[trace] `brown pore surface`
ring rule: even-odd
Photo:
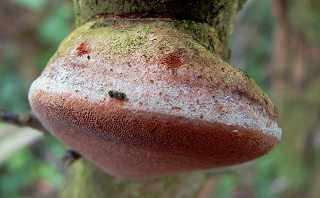
[[[113,99],[98,104],[79,99],[75,99],[68,95],[56,95],[37,90],[31,100],[31,104],[36,114],[43,124],[57,137],[110,174],[124,178],[141,178],[171,174],[237,164],[251,160],[268,152],[279,141],[274,137],[255,130],[236,126],[231,126],[220,123],[209,123],[202,120],[188,119],[181,117],[150,112],[132,111],[122,108],[125,102]]]

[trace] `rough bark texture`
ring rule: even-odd
[[[200,28],[195,28],[193,33],[198,41],[209,48],[220,49],[224,52],[215,54],[223,59],[227,59],[229,50],[227,46],[228,39],[232,30],[233,23],[237,12],[245,2],[245,0],[203,0],[199,1],[191,0],[184,1],[180,0],[117,0],[74,0],[76,19],[78,26],[98,16],[134,18],[159,18],[173,18],[179,20],[193,21],[210,24],[217,32],[217,36],[211,35],[213,40],[220,40],[220,42],[205,43],[211,40],[202,37],[207,32]],[[212,197],[208,188],[208,183],[210,183],[210,174],[198,172],[182,175],[172,176],[143,181],[125,181],[114,178],[102,172],[95,167],[84,160],[80,160],[70,167],[69,174],[62,197],[67,198],[77,198],[92,197],[96,198],[105,197],[178,197]]]

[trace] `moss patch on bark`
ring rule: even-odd
[[[76,18],[76,22],[78,26],[86,22],[99,15],[103,15],[111,17],[115,16],[122,17],[144,18],[149,17],[157,17],[161,18],[166,17],[181,20],[191,20],[196,22],[207,23],[215,28],[219,37],[223,44],[226,44],[232,30],[232,26],[235,16],[246,0],[202,0],[198,1],[190,0],[123,0],[116,0],[74,0],[74,5]]]

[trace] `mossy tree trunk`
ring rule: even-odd
[[[153,18],[154,21],[158,18],[168,18],[175,20],[194,21],[200,23],[206,23],[215,29],[217,34],[211,35],[206,35],[200,27],[196,33],[192,33],[196,40],[206,47],[222,59],[227,60],[229,56],[229,50],[227,47],[228,40],[232,29],[235,17],[237,13],[245,2],[244,0],[160,0],[74,0],[74,4],[76,17],[76,24],[79,26],[90,20],[94,20],[96,17],[131,18]],[[210,194],[211,190],[207,187],[212,181],[210,178],[210,173],[198,172],[180,175],[164,177],[150,180],[140,181],[127,181],[114,178],[102,172],[90,163],[84,160],[80,160],[71,166],[68,175],[65,187],[61,197],[69,198],[94,197],[94,198],[117,197],[192,197],[212,197]],[[209,42],[212,41],[218,40],[221,42]],[[218,51],[222,53],[215,53]]]

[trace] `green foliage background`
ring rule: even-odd
[[[23,74],[21,67],[27,67],[34,70],[38,73],[44,68],[48,60],[54,52],[60,41],[73,29],[73,16],[71,2],[61,2],[46,14],[45,18],[42,19],[33,32],[44,47],[37,52],[34,57],[28,57],[32,60],[30,65],[19,65],[19,58],[23,56],[18,44],[6,45],[0,60],[0,106],[7,109],[17,112],[24,112],[28,110],[27,93],[32,79],[27,79]],[[18,152],[12,156],[5,162],[0,165],[0,197],[8,198],[23,197],[29,197],[30,193],[36,185],[42,183],[54,191],[58,191],[63,183],[64,175],[64,171],[61,164],[61,160],[65,151],[63,146],[52,137],[47,136],[39,142]],[[24,8],[26,12],[39,13],[44,9],[49,0],[15,0],[15,3]],[[0,128],[5,126],[0,123]],[[30,77],[35,78],[36,76]]]

